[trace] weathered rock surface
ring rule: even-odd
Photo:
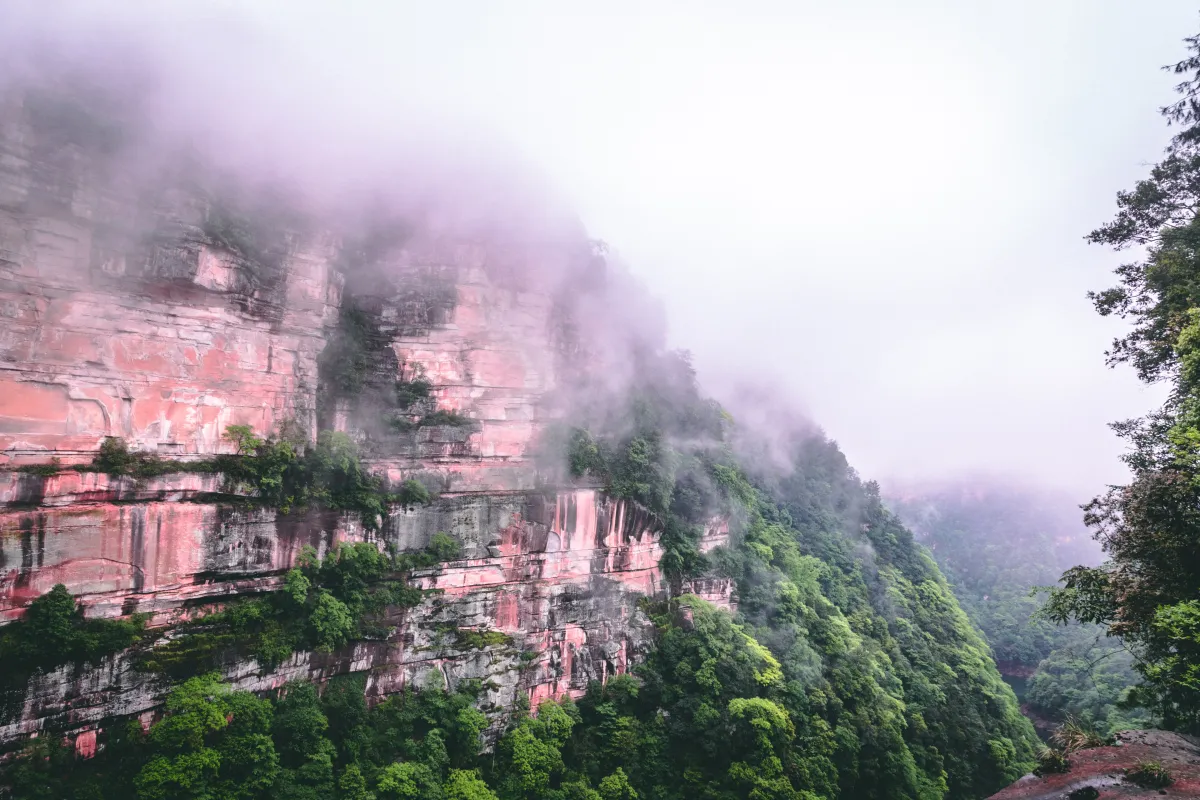
[[[1074,797],[1101,800],[1130,797],[1167,797],[1190,798],[1200,797],[1200,739],[1163,731],[1125,731],[1117,735],[1117,745],[1076,751],[1069,755],[1071,765],[1068,772],[1040,777],[1029,775],[993,796],[989,800],[1061,800]],[[1164,789],[1138,786],[1126,776],[1126,771],[1143,762],[1157,762],[1167,769],[1173,782]]]
[[[589,682],[625,671],[645,650],[648,632],[637,598],[662,592],[658,520],[590,488],[544,486],[531,454],[563,371],[578,371],[561,276],[579,267],[579,246],[498,246],[412,235],[367,257],[336,232],[288,219],[248,233],[187,174],[120,158],[122,138],[61,97],[0,94],[0,621],[12,621],[36,597],[63,582],[93,617],[151,613],[153,626],[169,625],[207,605],[275,588],[305,544],[324,552],[336,542],[369,539],[404,550],[420,549],[440,530],[462,543],[463,559],[415,576],[423,588],[441,590],[394,620],[393,636],[328,655],[301,653],[269,673],[253,662],[230,665],[226,674],[239,687],[262,691],[291,680],[363,671],[372,697],[428,682],[451,687],[468,678],[485,680],[488,709],[581,692]],[[431,506],[394,510],[369,537],[355,517],[321,512],[284,514],[230,498],[221,475],[183,472],[144,479],[65,470],[48,477],[17,470],[23,464],[88,464],[106,436],[121,437],[132,449],[186,462],[233,450],[222,433],[237,423],[266,436],[289,424],[312,437],[321,426],[351,433],[377,472],[395,483],[415,477],[441,494]],[[153,713],[167,689],[158,676],[136,671],[130,654],[116,654],[97,666],[67,666],[31,680],[23,700],[0,721],[0,746],[44,729],[74,733],[86,753],[104,719]],[[366,331],[370,356],[361,398],[332,385],[326,349],[340,334],[349,308]],[[458,651],[450,628],[497,631],[509,643]],[[410,407],[391,403],[397,381],[428,380],[428,394]],[[684,587],[722,604],[733,602],[729,582],[709,579]],[[724,523],[714,519],[701,546],[708,550],[728,539]],[[423,424],[439,413],[457,415],[449,424]]]
[[[464,544],[464,559],[415,575],[419,587],[436,590],[421,605],[394,618],[395,630],[386,642],[362,643],[330,656],[300,652],[276,670],[262,671],[254,661],[229,666],[228,677],[240,688],[266,690],[300,677],[319,681],[345,672],[368,672],[367,693],[380,697],[406,686],[454,687],[468,679],[482,679],[488,688],[485,704],[496,709],[511,708],[520,692],[536,701],[583,692],[588,682],[624,672],[647,645],[646,618],[636,609],[639,596],[660,592],[658,529],[653,518],[626,502],[611,500],[593,490],[574,490],[548,499],[542,495],[496,495],[444,498],[431,507],[396,512],[378,536],[407,550],[424,545],[435,530],[451,530]],[[147,607],[164,616],[184,609],[186,604],[274,588],[280,568],[290,564],[299,525],[280,525],[264,511],[245,520],[198,525],[194,540],[159,549],[142,537],[142,548],[161,555],[171,569],[143,568],[158,583],[135,590],[136,569],[114,570],[102,586],[87,563],[77,573],[51,560],[77,561],[78,532],[50,530],[45,539],[64,538],[29,575],[55,574],[97,607],[125,610]],[[162,700],[167,686],[157,675],[137,672],[129,654],[120,654],[95,667],[64,667],[31,680],[22,708],[0,728],[0,744],[42,729],[77,730],[98,724],[108,717],[151,712]],[[342,518],[323,515],[326,523],[310,521],[322,547],[335,540],[362,536]],[[508,636],[506,644],[459,650],[453,630],[497,631]],[[154,558],[129,554],[121,564],[154,563]],[[231,562],[229,553],[254,552]],[[102,569],[116,560],[98,559]],[[158,504],[187,509],[188,504]],[[116,522],[112,530],[130,530]]]
[[[370,444],[391,477],[426,468],[443,478],[443,489],[463,491],[532,488],[532,475],[523,459],[543,416],[538,402],[553,386],[559,349],[558,278],[579,256],[579,243],[552,246],[482,245],[413,235],[366,258],[339,234],[310,223],[267,221],[250,233],[229,234],[227,201],[164,166],[154,179],[125,175],[130,166],[108,150],[115,147],[74,118],[66,131],[59,116],[90,114],[59,98],[11,93],[0,98],[0,404],[0,463],[87,462],[105,436],[123,437],[134,450],[185,458],[232,451],[221,435],[230,424],[247,424],[265,434],[292,420],[312,435],[318,420],[319,357],[337,323],[349,268],[355,276],[352,299],[388,352],[393,381],[422,374],[434,384],[429,409],[456,412],[473,421],[468,430],[433,425]],[[362,428],[368,419],[333,414],[325,427]]]

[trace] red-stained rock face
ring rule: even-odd
[[[297,678],[320,680],[348,671],[369,671],[368,694],[378,697],[412,685],[453,687],[468,679],[481,679],[489,685],[484,701],[508,709],[519,692],[533,700],[582,694],[589,682],[625,672],[648,645],[648,621],[636,607],[639,596],[661,592],[659,531],[652,517],[632,506],[585,489],[559,493],[551,502],[541,495],[447,496],[431,507],[393,513],[378,538],[407,550],[422,546],[436,530],[452,530],[464,545],[464,559],[415,575],[417,586],[441,591],[394,620],[395,632],[386,643],[363,643],[328,657],[302,652],[271,673],[261,674],[254,662],[232,665],[226,675],[239,687],[262,692]],[[97,504],[49,512],[12,512],[17,521],[41,514],[43,528],[3,538],[7,553],[35,552],[7,575],[7,601],[12,611],[57,581],[83,596],[92,612],[111,614],[149,609],[162,621],[177,618],[186,603],[272,588],[303,542],[325,547],[334,540],[362,538],[362,530],[339,516],[313,514],[288,519],[263,510],[222,517],[222,510],[207,504],[152,503],[116,506]],[[88,729],[108,717],[152,711],[162,700],[166,687],[157,676],[135,672],[128,656],[116,656],[98,667],[66,668],[32,679],[22,715],[0,726],[0,743],[45,728]],[[462,651],[444,634],[447,625],[461,629],[503,631],[512,643]],[[130,514],[141,514],[165,534],[156,541],[138,530]]]
[[[1038,777],[1029,775],[993,796],[988,800],[1057,800],[1070,797],[1072,792],[1085,792],[1089,786],[1099,794],[1086,793],[1099,800],[1134,797],[1200,798],[1200,740],[1162,731],[1126,731],[1117,735],[1117,745],[1076,751],[1069,755],[1071,766],[1068,772]],[[1163,789],[1139,786],[1127,777],[1126,772],[1142,762],[1157,762],[1167,769],[1174,782]]]
[[[324,552],[335,542],[368,537],[356,519],[334,513],[283,513],[230,503],[220,475],[178,473],[143,479],[69,470],[47,477],[16,471],[21,464],[89,464],[106,436],[121,437],[131,449],[186,461],[233,450],[223,435],[229,425],[250,425],[260,436],[276,433],[286,422],[313,437],[319,426],[345,431],[358,440],[371,468],[395,484],[415,476],[441,494],[428,508],[394,509],[371,539],[402,551],[422,549],[439,530],[462,543],[463,560],[417,575],[418,584],[441,593],[396,618],[393,637],[327,655],[301,653],[268,674],[252,662],[229,665],[226,675],[236,686],[261,692],[296,678],[319,680],[344,672],[369,671],[368,694],[376,698],[410,685],[454,686],[467,679],[484,679],[492,708],[510,708],[521,693],[533,700],[582,693],[588,682],[624,672],[645,652],[648,632],[636,599],[661,592],[659,523],[645,511],[587,488],[543,486],[531,456],[563,374],[597,369],[564,332],[564,282],[588,243],[543,246],[483,245],[415,233],[359,263],[344,234],[289,222],[258,231],[251,245],[230,230],[209,194],[143,175],[91,144],[50,134],[17,94],[0,97],[0,370],[0,623],[16,619],[33,599],[62,582],[93,617],[151,613],[151,625],[164,626],[242,594],[274,590],[305,544]],[[22,709],[0,723],[0,745],[40,730],[85,731],[75,745],[84,756],[95,750],[95,728],[111,717],[151,714],[168,689],[159,677],[134,671],[130,654],[118,654],[95,666],[69,666],[31,679]],[[336,339],[347,308],[360,314],[370,327],[369,403],[331,387],[322,352]],[[507,634],[512,643],[461,652],[445,635],[446,626]],[[415,377],[429,381],[429,395],[411,409],[372,405]],[[732,603],[729,581],[705,581],[688,588],[718,603]],[[704,551],[728,540],[726,523],[716,518],[704,533]],[[454,412],[464,424],[417,424],[435,412]],[[410,411],[415,421],[389,429],[380,420],[397,411]]]

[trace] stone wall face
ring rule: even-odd
[[[498,712],[512,707],[521,693],[533,700],[581,694],[589,682],[625,672],[645,651],[650,633],[637,599],[661,592],[659,531],[653,518],[633,505],[584,488],[552,494],[505,494],[444,497],[429,507],[395,511],[375,538],[408,549],[423,546],[435,530],[449,530],[464,543],[464,559],[414,574],[415,585],[432,590],[421,605],[393,616],[394,631],[385,642],[362,642],[336,654],[298,653],[274,671],[262,671],[254,661],[229,665],[226,676],[238,687],[262,692],[298,678],[318,680],[349,672],[367,672],[367,694],[379,698],[408,686],[450,688],[472,678],[486,682],[485,707]],[[364,538],[362,529],[344,516],[325,514],[283,516],[267,510],[237,511],[201,503],[143,503],[9,512],[2,535],[5,562],[22,564],[6,574],[4,589],[8,611],[60,581],[82,596],[90,612],[111,615],[151,610],[162,621],[176,619],[198,604],[276,588],[281,574],[304,543],[325,549],[334,542]],[[94,728],[110,717],[154,712],[168,688],[157,675],[137,672],[129,654],[119,654],[96,666],[64,667],[31,680],[22,706],[0,725],[0,745],[42,729],[75,731]],[[509,641],[477,649],[462,649],[448,629],[501,632]],[[147,535],[146,528],[172,531],[164,538]]]
[[[55,454],[68,463],[87,460],[105,435],[123,437],[136,449],[183,457],[229,449],[220,438],[226,424],[249,424],[264,431],[311,407],[325,320],[337,307],[339,280],[331,269],[332,246],[318,236],[291,236],[288,251],[268,265],[255,264],[219,243],[204,222],[205,199],[199,190],[182,190],[169,174],[148,178],[85,125],[88,111],[52,94],[10,92],[0,98],[0,399],[0,462],[40,462]]]
[[[61,97],[0,93],[0,442],[0,465],[44,462],[55,456],[67,463],[87,462],[105,436],[123,437],[133,449],[184,459],[232,450],[222,436],[228,425],[247,424],[263,435],[292,420],[315,435],[322,387],[318,359],[337,323],[348,274],[355,279],[352,302],[366,309],[390,357],[380,381],[424,374],[435,386],[424,411],[454,411],[473,421],[466,429],[433,425],[369,442],[377,464],[395,478],[424,469],[458,492],[530,488],[534,481],[522,462],[540,421],[539,401],[555,384],[555,296],[562,267],[577,261],[579,246],[482,245],[410,232],[379,253],[360,259],[344,234],[290,218],[263,222],[253,250],[227,231],[225,200],[165,156],[143,167],[77,120],[65,131]],[[361,432],[368,419],[342,415],[324,426]]]
[[[259,692],[293,679],[363,672],[372,698],[426,683],[452,688],[468,678],[486,681],[485,707],[498,714],[524,695],[533,701],[582,692],[588,682],[623,672],[646,651],[649,632],[637,599],[662,592],[658,521],[638,508],[588,488],[542,486],[531,454],[563,374],[589,369],[579,348],[564,347],[563,276],[579,268],[579,247],[482,245],[415,234],[365,259],[339,233],[292,221],[273,222],[249,239],[190,174],[165,158],[146,164],[121,156],[121,142],[55,98],[0,92],[0,623],[17,619],[32,600],[62,582],[92,617],[150,613],[152,626],[167,626],[235,597],[275,590],[304,545],[324,553],[337,542],[369,539],[405,551],[422,549],[439,530],[461,542],[463,559],[413,577],[432,594],[418,607],[396,615],[388,641],[364,642],[335,654],[301,653],[269,673],[252,661],[228,666],[227,675],[236,686]],[[328,427],[351,434],[372,469],[394,483],[415,477],[439,493],[431,506],[391,510],[378,532],[368,533],[354,516],[319,511],[286,514],[238,501],[221,475],[183,472],[142,479],[69,470],[47,477],[19,469],[26,464],[88,465],[106,437],[121,437],[131,449],[185,462],[233,451],[223,434],[229,425],[248,425],[264,436],[287,424],[310,436]],[[32,678],[23,701],[0,721],[0,747],[43,729],[79,733],[86,752],[107,718],[154,713],[167,688],[157,676],[137,671],[125,652],[96,665],[69,666]],[[325,353],[340,332],[348,308],[366,322],[370,348],[365,400],[338,391]],[[458,651],[447,627],[501,632],[510,643]],[[392,404],[398,382],[428,380],[428,394],[411,407]],[[728,586],[705,583],[694,590],[718,602],[730,601]],[[726,540],[727,529],[716,519],[704,538],[705,550]],[[401,413],[399,426],[380,422]]]

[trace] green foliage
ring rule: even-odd
[[[255,657],[263,668],[273,668],[298,650],[311,649],[329,653],[353,640],[382,637],[388,631],[378,625],[377,618],[388,607],[411,607],[421,600],[421,591],[406,586],[399,572],[405,565],[395,564],[371,543],[354,543],[335,547],[319,562],[312,547],[306,547],[298,559],[298,566],[287,573],[281,591],[260,598],[237,601],[225,609],[181,626],[171,638],[138,655],[138,668],[179,678],[219,666],[235,657]]]
[[[455,411],[436,410],[420,416],[405,414],[397,414],[389,417],[389,424],[392,430],[399,433],[409,433],[423,427],[445,426],[450,427],[470,427],[475,424],[474,420]]]
[[[128,725],[114,724],[108,728],[102,758],[88,762],[77,759],[71,743],[55,736],[43,736],[29,742],[23,751],[7,762],[2,773],[6,791],[4,796],[20,800],[62,800],[67,797],[82,800],[126,800],[137,796],[133,781],[145,760],[145,741],[140,724],[131,721]]]
[[[589,475],[602,476],[607,473],[605,461],[599,445],[588,431],[577,428],[570,431],[567,447],[568,466],[571,476],[580,477]]]
[[[904,674],[904,681],[885,677],[904,656],[885,657],[878,645],[855,630],[862,624],[842,618],[836,606],[821,598],[821,562],[811,557],[783,555],[797,581],[778,581],[784,599],[773,606],[807,614],[809,644],[779,624],[750,629],[696,597],[683,597],[651,610],[658,630],[656,647],[635,673],[592,688],[579,705],[580,724],[574,725],[562,768],[537,743],[521,739],[548,777],[537,786],[581,772],[588,785],[604,789],[621,783],[640,797],[977,797],[1022,774],[1032,761],[1032,736],[1027,724],[1010,706],[1006,728],[988,723],[989,705],[1003,702],[1004,687],[995,675],[986,683],[991,693],[972,704],[952,682],[943,683],[944,705],[940,709],[931,686],[902,703],[903,682],[919,684],[920,674]],[[922,774],[938,742],[933,726],[942,724],[960,746],[974,735],[993,738],[983,757],[960,754],[961,766],[938,759],[939,772],[930,778]],[[990,784],[971,793],[949,794],[944,766],[956,770],[951,779],[969,791],[976,780]],[[976,663],[955,661],[958,670],[981,669],[987,661],[976,653]],[[814,647],[829,648],[829,667],[821,668],[822,656]],[[752,630],[780,646],[778,651],[763,645]],[[953,603],[926,593],[923,603]],[[978,733],[961,726],[967,722],[981,727]],[[964,619],[960,636],[970,631]]]
[[[254,455],[259,448],[266,444],[266,441],[257,436],[250,425],[230,425],[225,428],[224,438],[235,444],[237,455]]]
[[[551,785],[561,781],[565,768],[562,751],[576,722],[575,716],[552,701],[545,701],[539,706],[537,717],[525,717],[500,741],[499,750],[504,760],[505,768],[500,786],[500,795],[507,800],[537,800],[546,797]]]
[[[458,542],[443,532],[438,532],[433,535],[427,548],[427,552],[439,562],[452,561],[458,559],[461,554],[461,548]]]
[[[721,483],[736,487],[747,520],[739,549],[729,553],[714,553],[709,559],[738,579],[739,609],[749,632],[778,658],[786,685],[796,687],[783,703],[797,729],[797,739],[821,742],[808,751],[827,754],[804,765],[812,783],[795,788],[830,795],[830,777],[843,795],[870,797],[983,797],[1020,776],[1032,765],[1035,736],[996,670],[987,648],[959,607],[933,562],[914,544],[911,534],[881,504],[876,485],[860,482],[834,444],[818,434],[800,433],[790,442],[791,473],[764,473],[751,493],[745,488],[753,482],[726,472]]]
[[[408,762],[390,764],[381,772],[376,785],[376,797],[380,800],[441,800],[440,786],[435,774],[427,764]]]
[[[702,573],[706,562],[697,547],[702,525],[727,503],[715,486],[710,470],[715,456],[727,456],[725,438],[728,418],[716,403],[702,396],[687,352],[641,352],[637,353],[633,383],[614,398],[609,387],[595,386],[587,394],[591,399],[569,426],[549,430],[546,439],[559,451],[546,457],[551,473],[561,461],[568,475],[602,481],[608,494],[637,502],[664,522],[662,568],[676,588],[688,577]]]
[[[443,790],[443,800],[498,800],[497,795],[491,791],[489,787],[476,770],[455,770],[451,769]]]
[[[275,774],[270,786],[246,797],[454,797],[626,799],[857,797],[884,800],[984,797],[1034,764],[1032,733],[934,565],[916,549],[908,533],[882,508],[873,486],[859,483],[831,442],[797,440],[793,473],[764,488],[727,461],[681,470],[666,519],[683,523],[726,502],[742,516],[737,548],[716,553],[713,562],[737,580],[741,610],[737,619],[691,595],[646,607],[655,627],[655,646],[633,675],[616,676],[604,686],[593,685],[579,704],[544,702],[533,717],[517,714],[491,754],[480,757],[480,736],[488,721],[475,707],[474,690],[403,692],[368,710],[362,677],[333,680],[322,698],[304,687],[287,687],[268,723]],[[281,656],[292,648],[326,646],[373,634],[374,615],[407,591],[392,576],[400,570],[458,555],[456,542],[442,534],[424,554],[407,554],[390,561],[371,545],[342,546],[322,560],[306,549],[276,594],[232,605],[149,652],[154,658],[191,639]],[[229,762],[211,757],[226,735],[198,715],[192,721],[209,733],[169,754],[146,755],[138,764],[139,788],[215,785]],[[510,637],[496,631],[453,630],[457,645],[511,647]],[[104,769],[105,755],[78,774]],[[713,476],[712,484],[691,483],[696,475]]]
[[[397,407],[402,410],[406,410],[416,404],[429,398],[433,384],[420,373],[411,379],[397,381],[395,385]]]
[[[549,435],[562,449],[569,474],[604,481],[606,492],[636,502],[661,520],[662,568],[676,592],[691,577],[712,569],[737,581],[738,620],[690,598],[678,598],[674,609],[655,612],[659,630],[655,649],[636,673],[643,682],[634,700],[610,701],[601,691],[585,697],[564,768],[548,774],[583,797],[619,767],[641,797],[733,797],[980,798],[1023,775],[1034,763],[1036,736],[991,661],[991,655],[934,565],[899,521],[882,507],[876,485],[860,481],[835,445],[815,431],[773,431],[769,443],[746,431],[732,438],[728,415],[701,397],[685,357],[643,354],[627,394]],[[734,520],[734,546],[701,555],[697,544],[704,525],[718,512]],[[568,773],[583,772],[584,784]]]
[[[124,440],[120,438],[108,436],[104,438],[97,454],[94,458],[93,464],[98,470],[113,475],[127,474],[137,461],[136,455],[130,453]]]
[[[42,477],[51,477],[60,473],[63,469],[59,457],[53,457],[49,463],[43,464],[34,464],[24,465],[17,467],[16,471],[23,474],[30,474]]]
[[[1165,788],[1173,784],[1174,780],[1168,769],[1158,762],[1152,761],[1143,761],[1126,770],[1125,776],[1128,781],[1144,788],[1157,789]]]
[[[258,438],[247,426],[230,426],[225,436],[237,445],[239,456],[224,463],[226,474],[236,482],[248,485],[260,499],[286,513],[293,508],[312,505],[323,508],[356,512],[367,530],[375,530],[391,502],[407,506],[431,503],[429,491],[416,480],[406,480],[396,493],[389,492],[379,478],[369,473],[360,459],[356,444],[343,432],[321,431],[314,446],[300,452],[292,441]]]
[[[389,501],[396,503],[407,508],[422,505],[429,505],[432,501],[431,494],[425,486],[414,479],[407,479],[401,485],[400,489],[389,497]]]
[[[623,770],[618,767],[615,772],[607,776],[600,781],[598,788],[598,793],[602,800],[639,800],[640,795],[633,788],[630,784],[627,776]]]
[[[1129,699],[1156,711],[1166,727],[1200,733],[1200,684],[1197,680],[1200,646],[1193,623],[1193,607],[1200,599],[1200,243],[1197,187],[1200,183],[1200,130],[1196,111],[1200,96],[1200,36],[1186,39],[1190,56],[1174,66],[1175,74],[1190,76],[1177,87],[1181,100],[1162,110],[1168,121],[1181,126],[1162,159],[1132,191],[1117,193],[1117,218],[1091,233],[1089,240],[1121,249],[1139,246],[1139,259],[1117,268],[1118,286],[1091,295],[1100,314],[1120,316],[1133,322],[1129,334],[1117,340],[1108,355],[1110,363],[1130,363],[1145,382],[1168,381],[1172,390],[1162,409],[1146,417],[1113,426],[1133,446],[1125,458],[1134,475],[1131,485],[1113,488],[1087,506],[1087,519],[1110,560],[1100,567],[1076,567],[1063,574],[1064,587],[1052,593],[1046,612],[1055,621],[1079,620],[1104,625],[1132,651],[1143,680]]]
[[[274,783],[279,771],[278,756],[270,734],[273,709],[270,703],[243,692],[230,692],[215,673],[189,679],[168,694],[165,717],[151,729],[146,746],[146,761],[134,780],[139,800],[182,800],[186,798],[257,798]]]
[[[1103,736],[1088,724],[1072,717],[1068,717],[1053,733],[1052,739],[1065,754],[1079,750],[1112,745],[1115,740],[1109,736]]]
[[[214,800],[374,800],[399,797],[440,798],[467,800],[496,800],[480,773],[492,760],[480,758],[480,735],[487,721],[474,707],[476,687],[469,685],[452,694],[434,690],[401,692],[369,711],[365,705],[362,676],[334,679],[321,697],[310,683],[288,683],[273,701],[230,690],[215,673],[192,677],[170,690],[164,716],[143,736],[139,723],[106,727],[99,755],[89,760],[76,759],[72,749],[53,737],[33,740],[24,752],[6,764],[0,777],[14,798],[88,798],[92,800],[174,800],[178,798],[210,798]]]
[[[454,647],[459,650],[480,649],[496,646],[503,646],[507,647],[513,645],[513,638],[503,632],[492,630],[481,631],[468,628],[455,628],[454,633]]]
[[[378,326],[371,316],[348,300],[340,305],[338,327],[318,358],[318,367],[322,382],[337,396],[352,396],[360,394],[367,382],[373,362],[372,355],[378,347],[376,341],[379,337]]]
[[[1055,583],[1064,569],[1084,559],[1095,561],[1097,547],[1091,546],[1076,503],[1069,498],[997,486],[950,486],[903,500],[889,500],[887,504],[919,534],[921,542],[928,547],[968,615],[980,627],[1000,664],[1019,671],[1031,670],[1063,641],[1064,631],[1036,614],[1043,602],[1033,594],[1033,589]]]
[[[375,795],[367,789],[367,783],[358,764],[352,763],[345,768],[338,782],[339,796],[342,800],[375,800]]]
[[[32,602],[22,618],[0,629],[0,663],[4,664],[0,687],[6,696],[5,708],[11,710],[14,701],[23,694],[27,680],[37,671],[49,671],[65,664],[92,662],[136,644],[144,634],[146,615],[137,615],[125,620],[88,619],[63,584],[57,584],[48,592]]]
[[[1037,714],[1053,720],[1070,720],[1103,736],[1125,729],[1153,727],[1158,723],[1150,712],[1132,706],[1129,692],[1138,679],[1133,667],[1133,656],[1121,646],[1120,641],[1096,633],[1094,628],[1072,626],[1064,629],[1059,645],[1039,666],[1027,683],[1025,699]]]
[[[463,427],[472,425],[473,423],[471,419],[456,412],[443,410],[436,410],[421,417],[417,424],[419,427],[432,426],[440,426]]]
[[[151,454],[131,452],[123,439],[107,436],[91,465],[72,469],[143,478],[182,472],[223,473],[229,484],[227,491],[248,490],[260,501],[287,513],[295,509],[309,506],[357,513],[367,530],[376,530],[390,503],[409,507],[431,503],[433,498],[425,486],[413,479],[405,480],[396,491],[389,491],[382,480],[369,472],[359,457],[357,445],[345,433],[321,430],[315,445],[310,447],[294,438],[259,437],[249,425],[231,425],[226,428],[225,438],[234,444],[237,454],[192,461],[178,461],[159,458]],[[42,465],[35,465],[38,474],[52,474]]]
[[[132,476],[138,478],[148,478],[168,474],[183,472],[208,473],[219,472],[226,463],[220,458],[186,461],[178,461],[160,458],[154,454],[130,451],[124,439],[119,437],[105,437],[96,455],[90,465],[75,465],[69,468],[82,472],[98,472],[114,476]]]
[[[328,592],[319,591],[309,621],[314,633],[315,649],[319,652],[331,652],[345,645],[355,632],[355,621],[346,605]]]
[[[1068,499],[1041,492],[1004,487],[971,485],[945,488],[888,502],[919,534],[949,580],[961,605],[985,636],[1002,670],[1023,689],[1022,698],[1040,718],[1058,722],[1070,719],[1106,734],[1129,727],[1144,727],[1153,723],[1152,715],[1125,707],[1128,690],[1137,680],[1129,654],[1094,625],[1056,626],[1042,611],[1044,585],[1054,583],[1063,570],[1080,559],[1097,560],[1096,548],[1087,538],[1075,504]]]
[[[116,477],[127,476],[143,479],[178,473],[191,473],[208,474],[224,472],[235,466],[237,461],[226,456],[217,456],[205,459],[185,460],[166,459],[151,453],[130,451],[125,440],[119,437],[105,437],[98,452],[89,465],[78,464],[63,468],[81,472],[97,472]]]
[[[443,532],[437,532],[432,536],[428,545],[422,551],[399,554],[396,558],[397,564],[405,569],[422,569],[436,566],[445,562],[457,560],[461,557],[461,546],[454,538]]]
[[[1042,776],[1065,773],[1071,769],[1071,763],[1066,752],[1052,748],[1043,748],[1038,755],[1038,762],[1033,771],[1034,775]]]

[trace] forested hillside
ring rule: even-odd
[[[270,180],[203,144],[227,118],[217,108],[174,127],[153,116],[179,99],[169,80],[124,81],[154,69],[115,40],[96,43],[109,61],[69,65],[0,95],[0,298],[13,321],[1,338],[0,515],[6,581],[0,596],[0,794],[21,800],[400,800],[976,800],[1008,784],[1035,765],[1036,734],[936,564],[825,434],[784,410],[724,409],[700,386],[687,353],[670,351],[652,298],[562,209],[520,208],[520,191],[473,192],[433,174],[418,192],[381,165],[348,195],[324,190],[336,169],[321,159],[292,164],[285,146]]]
[[[1099,563],[1102,556],[1082,521],[1082,512],[1066,495],[982,480],[973,483],[912,489],[888,498],[887,503],[913,530],[919,541],[930,549],[967,614],[982,631],[1006,680],[1014,687],[1024,707],[1046,734],[1052,725],[1073,719],[1103,734],[1150,725],[1154,718],[1144,709],[1119,707],[1138,678],[1132,668],[1132,655],[1098,625],[1059,625],[1039,614],[1047,595],[1037,588],[1055,585],[1063,572],[1076,563]]]
[[[319,693],[308,685],[292,685],[265,699],[226,690],[216,674],[190,678],[171,692],[165,715],[144,737],[137,726],[111,738],[96,757],[82,762],[44,738],[6,771],[14,797],[165,798],[235,797],[344,798],[801,798],[981,798],[1025,773],[1032,763],[1036,739],[978,636],[935,565],[880,500],[875,484],[861,482],[834,444],[815,431],[783,431],[770,450],[789,459],[783,466],[698,390],[687,362],[677,354],[648,354],[642,381],[562,433],[576,477],[602,481],[613,494],[637,499],[665,521],[665,566],[677,586],[704,572],[736,578],[739,606],[734,616],[690,595],[645,600],[656,631],[652,654],[628,676],[595,685],[581,701],[543,702],[534,717],[518,711],[493,749],[479,752],[485,719],[472,705],[480,687],[466,685],[449,695],[435,686],[396,696],[368,710],[356,679],[338,679]],[[336,597],[362,580],[353,567],[308,563],[287,580],[287,587],[330,586]],[[702,555],[697,547],[702,520],[716,509],[732,514],[734,545]],[[24,625],[70,625],[61,615],[55,623],[36,616]],[[632,419],[618,434],[608,422]]]

